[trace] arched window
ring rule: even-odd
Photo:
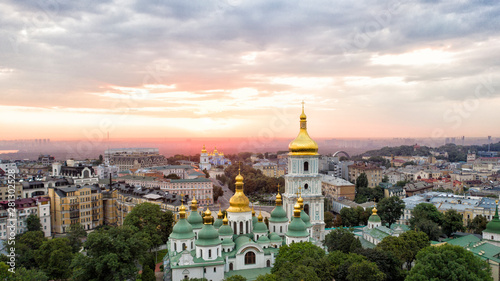
[[[309,206],[310,205],[306,204],[304,206],[304,212],[309,215]]]
[[[211,249],[209,249],[208,252],[208,257],[211,258]]]
[[[240,234],[243,234],[243,222],[240,222]]]
[[[233,268],[233,263],[230,263],[229,266],[229,270],[231,270],[232,272]]]
[[[266,265],[267,267],[271,267],[271,261],[269,260],[267,260],[267,264]]]
[[[304,189],[307,190],[308,189],[308,185],[307,182],[304,186]]]
[[[245,254],[245,264],[255,264],[256,262],[256,257],[254,252],[250,251],[249,252]]]
[[[309,164],[306,160],[304,163],[304,171],[308,171],[309,169]]]
[[[249,233],[250,232],[249,229],[248,221],[246,221],[246,233]]]
[[[234,225],[233,230],[234,230],[234,234],[237,234],[237,227],[236,229],[237,223],[235,222],[232,224]]]
[[[283,232],[282,227],[281,225],[280,227],[280,233],[282,233]]]
[[[174,251],[177,251],[177,246],[176,248],[177,245],[174,241]]]
[[[185,250],[186,249],[186,245],[184,242],[182,245],[182,250]]]

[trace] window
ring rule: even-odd
[[[254,264],[256,263],[255,259],[256,261],[255,253],[251,251],[245,254],[245,264]]]
[[[270,260],[267,260],[266,266],[269,267],[271,267],[271,263]]]
[[[213,272],[216,272],[216,267],[214,267]]]
[[[309,167],[309,163],[307,162],[308,161],[304,162],[304,171],[308,171]]]
[[[206,273],[206,268],[204,268],[204,273]]]
[[[229,266],[229,270],[233,270],[233,263],[230,263]]]
[[[209,249],[208,252],[208,256],[210,259],[211,255],[211,249]]]

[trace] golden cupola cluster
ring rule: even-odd
[[[204,224],[213,224],[213,218],[211,214],[211,212],[207,206],[207,210],[204,213],[204,218],[203,216]]]
[[[302,101],[302,113],[300,116],[300,130],[298,135],[293,141],[289,143],[289,155],[297,155],[299,156],[304,155],[318,155],[318,146],[316,142],[308,135],[307,128],[307,118],[304,112],[304,104]]]
[[[234,195],[229,199],[230,206],[227,210],[227,212],[239,213],[244,212],[251,212],[250,203],[248,197],[244,194],[243,189],[243,176],[241,176],[241,172],[239,169],[239,174],[236,176],[235,191]]]

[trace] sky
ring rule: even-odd
[[[499,136],[498,123],[500,115],[500,3],[496,1],[383,1],[213,0],[70,1],[50,0],[13,0],[0,2],[0,139],[101,139],[109,133],[111,138],[179,138],[238,137],[293,138],[298,133],[301,102],[305,102],[309,134],[314,138],[343,138]]]

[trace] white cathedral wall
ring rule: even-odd
[[[202,267],[204,266],[188,268],[172,269],[172,281],[179,281],[184,280],[186,276],[190,279],[191,278],[205,278],[210,281],[210,280],[214,281],[223,280],[224,278],[224,265],[218,265],[214,266],[208,266]]]
[[[270,232],[274,232],[281,236],[285,235],[287,231],[288,223],[289,222],[279,223],[275,223],[269,222],[269,230]]]

